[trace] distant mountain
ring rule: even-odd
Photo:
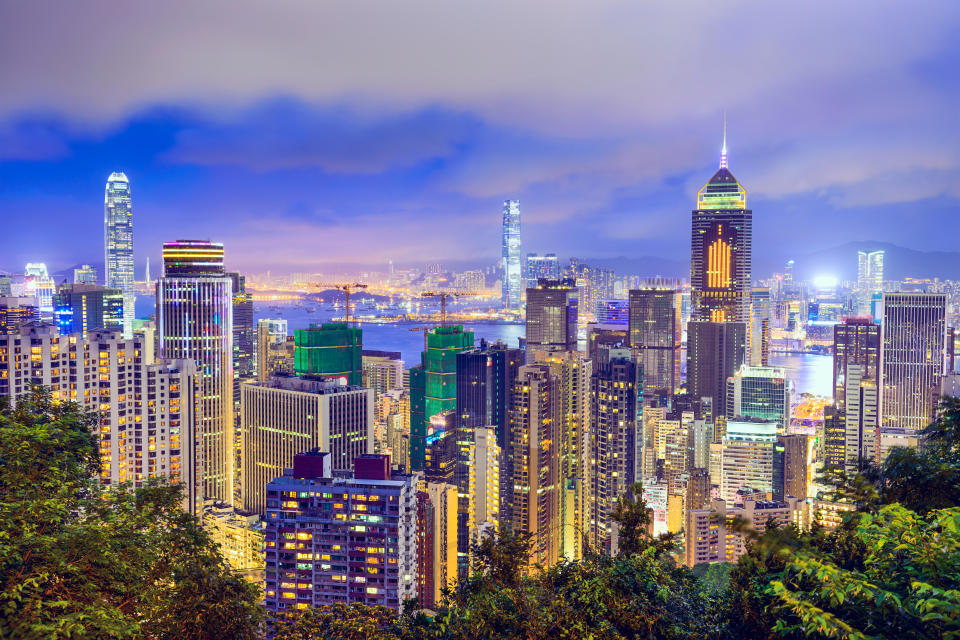
[[[960,280],[960,252],[950,251],[925,252],[903,247],[889,243],[873,241],[861,241],[848,243],[795,258],[795,279],[809,279],[824,274],[834,275],[842,280],[855,280],[857,276],[857,251],[884,250],[884,280],[899,280],[910,277]],[[754,270],[755,277],[763,277],[772,272],[783,272],[783,262],[762,271]]]

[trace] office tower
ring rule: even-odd
[[[530,535],[532,544],[529,565],[531,569],[536,565],[551,566],[560,558],[560,468],[559,425],[562,417],[558,405],[558,381],[547,364],[533,364],[520,367],[512,391],[510,416],[511,452],[513,464],[512,495],[506,520],[513,531]]]
[[[557,255],[553,253],[548,253],[542,256],[532,253],[528,253],[526,265],[526,288],[535,288],[540,279],[556,280],[560,278],[560,269]]]
[[[769,288],[760,288],[754,287],[751,292],[751,321],[750,328],[749,359],[751,366],[769,366],[770,342],[771,338],[772,306]]]
[[[841,323],[834,326],[833,387],[834,402],[843,410],[845,400],[848,372],[850,365],[859,365],[861,369],[860,375],[861,379],[872,379],[878,387],[880,380],[880,326],[867,317],[847,317]]]
[[[884,293],[881,349],[881,370],[883,388],[881,402],[881,439],[912,439],[933,420],[935,400],[945,370],[946,312],[946,295],[931,293]]]
[[[883,266],[885,253],[882,249],[875,251],[858,251],[858,273],[857,290],[859,307],[858,312],[862,315],[871,315],[871,300],[873,295],[883,291]]]
[[[86,337],[79,334],[61,335],[55,325],[28,325],[11,334],[0,334],[0,396],[8,396],[12,405],[35,385],[48,386],[54,401],[76,401],[85,411],[97,413],[98,421],[95,431],[100,451],[99,480],[105,487],[125,483],[140,487],[151,478],[162,478],[184,484],[184,509],[197,515],[202,496],[199,442],[192,428],[196,413],[195,399],[199,386],[196,365],[188,359],[150,363],[143,358],[144,344],[142,338],[124,339],[119,331],[91,330]]]
[[[105,190],[104,216],[105,282],[106,287],[122,290],[124,300],[124,336],[129,338],[132,334],[132,322],[135,316],[135,292],[133,228],[131,190],[127,176],[121,172],[114,172],[109,176]]]
[[[642,436],[638,431],[637,415],[642,409],[642,382],[637,364],[632,360],[630,349],[608,349],[608,354],[598,363],[591,377],[591,422],[586,434],[589,455],[585,456],[586,494],[585,505],[588,541],[593,548],[615,554],[616,533],[610,516],[618,501],[627,491],[637,475],[637,442]]]
[[[457,552],[457,488],[450,484],[429,481],[419,483],[418,509],[417,514],[418,525],[417,546],[417,586],[418,604],[423,608],[433,609],[442,599],[444,590],[454,586],[458,577]]]
[[[503,477],[498,479],[497,486],[508,495],[502,496],[505,502],[509,499],[512,477],[509,454],[509,396],[519,367],[523,364],[525,356],[523,350],[509,347],[502,342],[490,344],[482,340],[479,348],[463,351],[456,355],[456,408],[458,452],[458,463],[456,481],[460,494],[459,537],[459,555],[461,559],[461,570],[466,570],[464,559],[469,557],[469,550],[472,543],[468,534],[471,528],[469,522],[470,477],[473,470],[469,459],[477,443],[474,438],[477,429],[489,429],[493,435],[497,449],[504,452],[504,463],[497,466]]]
[[[201,377],[201,406],[198,413],[199,437],[203,443],[204,498],[233,503],[235,445],[233,410],[232,282],[223,269],[224,249],[221,243],[180,240],[163,244],[164,275],[156,284],[157,354],[162,359],[189,359],[197,362]]]
[[[293,358],[288,356],[286,343],[288,330],[287,319],[261,319],[257,321],[256,346],[256,362],[257,380],[264,383],[277,373],[293,373]]]
[[[425,335],[426,350],[422,352],[421,364],[410,369],[410,462],[412,471],[424,471],[426,428],[432,416],[456,408],[456,355],[460,352],[472,348],[474,344],[474,334],[463,330],[462,325],[436,327]]]
[[[329,453],[314,450],[295,456],[292,467],[266,485],[267,505],[265,524],[266,563],[265,582],[265,606],[271,612],[317,607],[325,605],[360,603],[370,606],[382,605],[398,611],[405,600],[416,595],[417,490],[414,476],[391,473],[389,456],[363,455],[355,461],[353,475],[334,475]]]
[[[349,385],[358,385],[362,384],[362,329],[337,322],[311,326],[307,329],[298,329],[294,330],[295,344],[295,368],[297,373],[320,375],[328,377],[344,377]]]
[[[587,475],[586,471],[587,457],[585,434],[590,425],[590,397],[592,362],[580,351],[539,351],[532,354],[535,363],[548,366],[557,385],[554,399],[560,419],[555,430],[560,465],[558,490],[560,498],[558,524],[560,554],[569,559],[581,558],[583,535],[587,528],[585,502]]]
[[[296,455],[317,447],[328,453],[328,459],[334,471],[350,470],[356,457],[373,452],[373,391],[362,387],[342,385],[339,381],[310,376],[278,376],[265,383],[245,383],[241,385],[241,407],[242,461],[240,493],[242,508],[247,511],[264,512],[264,486],[291,464]]]
[[[774,457],[778,426],[775,422],[760,420],[743,421],[731,420],[727,422],[727,432],[722,442],[721,478],[720,497],[730,503],[737,503],[739,490],[747,489],[768,494],[773,493],[774,467]]]
[[[742,322],[718,322],[694,320],[688,323],[687,340],[687,384],[688,394],[694,398],[712,398],[714,415],[727,416],[726,395],[727,379],[735,374],[745,362],[746,350],[746,324]]]
[[[145,264],[144,282],[149,284],[152,283],[151,275],[150,270],[150,260],[149,256],[147,256]]]
[[[17,333],[22,327],[40,321],[40,314],[35,298],[7,296],[0,298],[0,334],[10,334]]]
[[[235,383],[234,387],[235,401],[239,402],[239,382],[253,380],[255,376],[255,346],[256,336],[254,324],[253,303],[251,294],[246,291],[244,276],[236,272],[232,272],[228,274],[232,281],[233,289],[233,362]]]
[[[123,330],[123,291],[89,284],[62,284],[53,298],[54,319],[62,335],[77,333],[86,336],[87,332],[97,329]]]
[[[779,473],[782,469],[782,481],[778,478],[775,482],[774,500],[784,500],[788,497],[792,497],[802,500],[806,500],[809,480],[809,471],[808,464],[809,458],[810,436],[803,434],[778,435],[778,443],[775,449],[776,456],[783,458],[775,463],[775,471]]]
[[[540,280],[537,287],[527,289],[526,318],[526,348],[529,360],[534,351],[575,351],[577,346],[578,306],[578,292],[573,281],[565,280]]]
[[[693,318],[697,320],[750,322],[750,306],[752,247],[752,211],[746,208],[746,192],[727,167],[726,136],[724,131],[724,141],[719,169],[698,193],[697,208],[692,211],[692,248],[691,275]]]
[[[520,207],[518,200],[506,200],[503,206],[502,237],[502,269],[503,273],[502,298],[504,308],[511,310],[519,310],[521,306],[522,280]]]
[[[42,316],[46,319],[52,318],[53,312],[52,298],[56,291],[55,281],[50,277],[45,263],[26,263],[25,274],[22,279],[22,286],[17,288],[13,293],[19,296],[33,296]]]
[[[638,289],[629,291],[629,312],[630,346],[637,350],[639,359],[643,366],[644,384],[644,394],[650,396],[666,391],[670,395],[680,388],[682,328],[681,323],[681,295],[677,289]]]
[[[629,331],[629,327],[625,325],[607,325],[592,323],[587,325],[587,352],[590,360],[595,361],[600,355],[603,348],[630,348]]]
[[[83,264],[82,266],[73,270],[73,284],[88,284],[92,285],[97,284],[97,273],[95,268],[88,264]]]
[[[620,299],[606,298],[608,299],[598,299],[596,309],[596,319],[598,323],[608,325],[620,325],[627,326],[629,322],[629,304],[627,299]]]
[[[791,415],[791,384],[784,369],[777,367],[754,367],[743,364],[738,371],[728,380],[727,387],[726,416],[728,420],[737,417],[748,417],[777,422],[782,433],[788,428]]]

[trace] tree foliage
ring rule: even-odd
[[[260,614],[256,589],[230,571],[197,520],[180,509],[180,488],[156,482],[142,488],[101,489],[95,477],[99,470],[97,443],[91,432],[97,418],[84,414],[76,404],[53,404],[47,392],[39,388],[11,409],[7,403],[0,407],[0,638],[258,638]]]

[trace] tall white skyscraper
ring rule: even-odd
[[[520,208],[518,200],[506,200],[503,206],[502,239],[502,266],[503,270],[502,291],[503,306],[508,309],[516,310],[520,309],[522,288],[521,228],[520,221]]]
[[[883,288],[883,267],[885,251],[881,250],[868,252],[864,251],[858,251],[858,298],[859,308],[858,313],[865,315],[871,315],[871,301],[873,295],[881,292]]]
[[[105,283],[107,287],[119,289],[123,292],[123,332],[124,338],[132,338],[132,323],[135,315],[134,304],[135,303],[132,207],[130,185],[127,176],[121,172],[115,172],[110,175],[106,184],[104,211]]]

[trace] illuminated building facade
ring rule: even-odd
[[[457,354],[474,346],[474,332],[464,331],[462,325],[436,327],[425,335],[426,350],[422,352],[421,364],[410,369],[410,465],[412,471],[423,471],[425,467],[425,453],[427,430],[431,417],[446,411],[456,409],[457,380],[456,373]]]
[[[390,473],[390,456],[364,455],[355,461],[353,475],[334,475],[328,452],[311,451],[295,456],[292,467],[266,485],[267,505],[265,523],[265,606],[270,612],[290,611],[334,604],[361,603],[370,606],[385,606],[399,612],[404,601],[417,595],[417,489],[415,476]]]
[[[229,275],[233,284],[233,361],[235,382],[234,387],[235,401],[239,402],[239,382],[244,381],[249,381],[255,378],[255,345],[256,337],[254,325],[253,302],[251,294],[246,291],[245,276],[232,271]]]
[[[529,565],[531,569],[536,565],[553,566],[561,557],[560,524],[561,466],[559,425],[561,421],[558,399],[558,381],[547,364],[520,366],[511,397],[510,425],[511,439],[510,454],[513,460],[512,495],[506,520],[513,531],[530,535],[532,544]]]
[[[735,374],[746,361],[746,324],[742,322],[719,322],[694,320],[688,323],[687,342],[687,384],[688,392],[694,399],[712,398],[715,415],[727,416],[727,379]]]
[[[836,404],[842,409],[844,405],[845,391],[849,368],[853,365],[861,366],[860,379],[871,379],[878,387],[880,382],[880,367],[881,335],[880,326],[867,317],[847,317],[842,323],[834,325],[833,355],[833,393]]]
[[[77,333],[86,336],[87,332],[97,329],[123,330],[123,319],[124,303],[122,291],[89,284],[63,284],[53,297],[54,319],[62,335]]]
[[[681,292],[674,289],[634,289],[629,292],[629,314],[630,346],[638,351],[638,356],[643,366],[643,392],[650,397],[664,391],[671,394],[680,388],[682,331],[681,320]]]
[[[205,241],[176,241],[163,244],[164,277],[158,279],[156,288],[157,332],[157,356],[164,359],[188,359],[196,362],[201,380],[201,406],[199,410],[197,426],[203,449],[204,497],[233,504],[235,444],[234,432],[232,319],[233,299],[231,278],[225,274],[223,266],[224,252],[222,244]]]
[[[362,385],[362,328],[350,327],[345,323],[325,323],[320,325],[313,325],[307,329],[298,329],[294,330],[295,348],[295,372],[335,378],[345,377],[349,385]]]
[[[132,323],[135,316],[135,290],[132,204],[130,184],[126,175],[121,172],[114,172],[109,176],[105,190],[104,216],[105,285],[110,288],[122,290],[124,302],[124,336],[128,338],[132,336]]]
[[[288,326],[287,319],[269,319],[265,318],[257,320],[256,345],[256,363],[257,381],[265,382],[276,373],[290,373],[294,372],[293,357],[287,350]]]
[[[752,255],[752,211],[746,208],[746,192],[727,167],[726,141],[725,134],[719,169],[698,193],[697,208],[692,211],[692,247],[691,276],[693,319],[699,320],[748,322],[750,318],[751,271]]]
[[[269,481],[291,465],[296,455],[317,448],[327,452],[333,470],[351,470],[356,457],[373,452],[373,390],[353,386],[344,386],[335,381],[309,376],[278,376],[265,383],[246,383],[241,385],[241,407],[242,461],[240,493],[242,508],[247,511],[262,513],[265,505],[264,489]]]
[[[23,326],[40,321],[40,311],[36,304],[35,298],[6,296],[0,298],[0,334],[8,334],[17,333]]]
[[[755,367],[744,365],[728,380],[727,387],[726,416],[729,420],[738,417],[747,417],[773,421],[778,424],[781,432],[785,431],[789,424],[791,413],[791,384],[784,369],[776,367]]]
[[[529,357],[534,351],[575,351],[577,346],[578,304],[578,291],[573,281],[569,279],[562,280],[540,280],[536,288],[527,289],[526,318],[526,349]]]
[[[722,442],[721,478],[720,497],[730,503],[736,503],[739,491],[746,488],[766,494],[772,494],[774,489],[774,463],[778,426],[776,422],[757,420],[746,421],[730,420],[727,424],[727,430]]]
[[[85,264],[80,267],[73,270],[73,284],[91,284],[89,285],[97,284],[97,274],[96,270],[92,265]]]
[[[585,533],[591,546],[615,555],[615,539],[610,516],[618,501],[638,477],[637,440],[643,436],[638,433],[638,410],[642,411],[642,377],[629,349],[607,349],[608,354],[597,365],[591,377],[591,421],[586,434],[588,455],[584,456],[586,477],[585,506],[587,526]]]
[[[858,275],[857,288],[859,313],[863,315],[872,315],[871,303],[874,295],[882,293],[883,287],[883,268],[885,253],[882,249],[874,251],[858,251]]]
[[[606,325],[620,325],[627,326],[629,322],[629,303],[627,299],[604,298],[597,300],[595,316],[598,323]]]
[[[90,330],[85,338],[81,334],[61,335],[54,325],[27,326],[14,334],[0,335],[0,396],[9,396],[12,405],[36,384],[49,388],[54,401],[74,401],[85,411],[97,413],[99,419],[93,430],[98,439],[100,459],[99,480],[105,487],[128,483],[135,487],[143,486],[150,478],[162,478],[183,484],[185,510],[197,515],[202,500],[201,465],[199,442],[192,427],[196,417],[199,387],[196,365],[190,359],[148,363],[143,356],[145,346],[142,338],[124,339],[120,331]]]
[[[884,293],[881,347],[882,396],[881,403],[881,438],[913,438],[933,420],[935,403],[945,369],[946,327],[946,295],[935,293]]]
[[[772,305],[770,289],[754,287],[751,292],[751,315],[749,352],[750,364],[754,366],[768,366],[769,362],[772,319]]]
[[[503,205],[502,236],[502,300],[504,308],[511,310],[519,310],[521,306],[522,280],[520,205],[518,200],[506,200]]]
[[[559,261],[557,255],[553,253],[548,253],[542,256],[534,253],[528,253],[526,259],[526,288],[535,288],[540,279],[556,280],[560,278],[560,270]]]

